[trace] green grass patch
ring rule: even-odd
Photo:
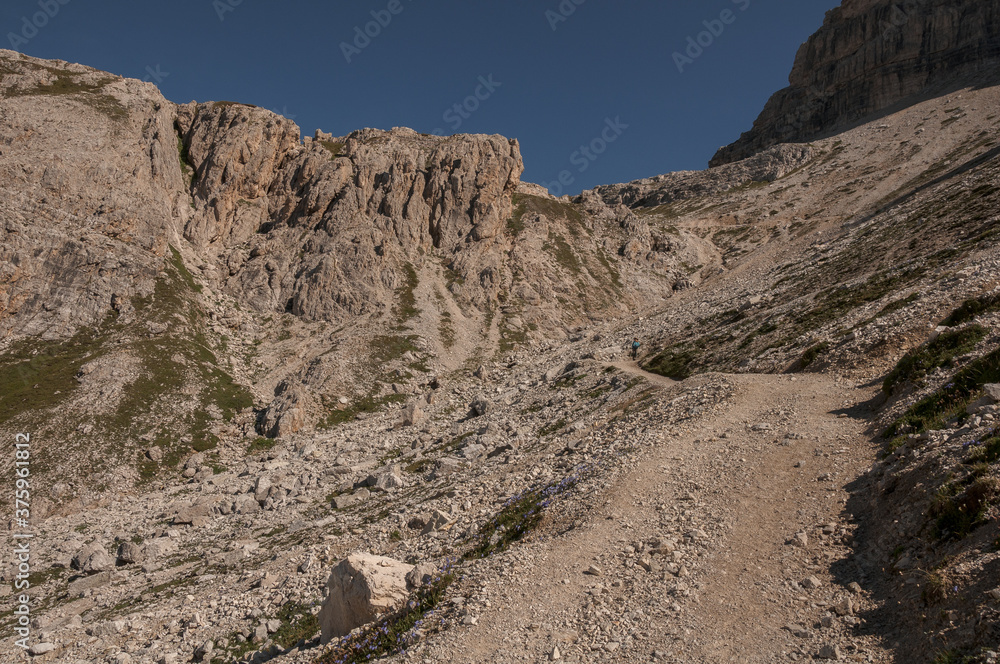
[[[202,286],[196,283],[192,274],[186,267],[178,250],[171,245],[169,245],[171,256],[170,262],[177,271],[185,286],[191,291],[198,293],[202,293]]]
[[[66,572],[65,568],[51,567],[45,570],[32,572],[28,575],[27,580],[31,587],[41,586],[51,581],[59,581],[65,576]]]
[[[1000,435],[995,434],[981,441],[971,444],[972,450],[967,463],[974,464],[984,463],[989,464],[996,463],[1000,458]]]
[[[587,393],[587,397],[591,399],[596,399],[613,390],[613,387],[609,384],[605,384],[594,389]]]
[[[354,420],[359,413],[377,413],[384,409],[387,405],[406,401],[408,395],[400,394],[392,394],[380,397],[373,393],[369,393],[344,409],[336,408],[329,409],[325,418],[318,424],[321,429],[328,429]]]
[[[113,77],[105,77],[94,83],[85,83],[80,80],[80,75],[49,67],[42,67],[56,76],[55,80],[49,84],[27,89],[8,88],[3,94],[7,97],[49,96],[71,96],[115,121],[121,121],[127,118],[128,112],[117,98],[101,91],[105,86],[114,81]]]
[[[289,602],[282,606],[275,618],[283,624],[271,637],[274,642],[286,650],[295,646],[301,641],[306,641],[310,639],[320,631],[320,627],[317,617],[312,614],[307,607],[299,603]]]
[[[554,499],[576,484],[578,478],[574,475],[566,478],[560,482],[552,484],[517,495],[509,499],[498,513],[481,527],[473,540],[473,546],[465,555],[465,559],[481,559],[504,551],[513,543],[521,539],[540,525],[544,511]]]
[[[967,487],[957,482],[950,482],[942,487],[935,496],[930,507],[929,515],[935,519],[935,537],[939,539],[963,539],[975,528],[983,523],[987,509],[995,500],[998,494],[998,481],[991,477],[975,477],[970,475]]]
[[[596,251],[596,255],[597,259],[610,276],[611,282],[614,288],[620,291],[624,289],[624,285],[622,281],[620,272],[613,267],[605,253],[599,246]]]
[[[195,575],[177,578],[151,587],[146,593],[152,595],[168,591],[172,591],[174,592],[181,587],[195,583],[197,579]]]
[[[340,142],[322,140],[318,142],[331,154],[331,161],[341,156],[344,148],[344,144]]]
[[[418,461],[416,461],[404,467],[403,470],[408,473],[415,474],[422,474],[428,471],[433,464],[433,459],[425,458]]]
[[[573,251],[568,242],[562,236],[550,232],[548,238],[549,241],[543,244],[543,250],[549,251],[553,256],[558,264],[573,274],[578,275],[582,273],[582,267],[579,259]]]
[[[992,294],[966,300],[943,321],[941,325],[949,327],[957,326],[972,320],[985,313],[1000,310],[1000,294]]]
[[[981,396],[983,384],[1000,382],[1000,348],[985,356],[971,363],[956,374],[951,381],[935,392],[914,404],[899,418],[888,427],[883,436],[888,439],[897,436],[904,428],[918,432],[943,428],[946,422],[956,419],[962,420],[966,417],[965,409],[967,405]]]
[[[970,352],[988,335],[988,329],[975,325],[957,331],[949,331],[941,334],[932,342],[905,355],[883,381],[882,390],[889,395],[898,386],[904,383],[914,383],[922,379],[930,372],[938,368],[950,368],[955,358]]]
[[[581,373],[564,376],[550,385],[550,390],[556,390],[573,387],[578,382],[586,378],[587,374]]]
[[[0,397],[0,426],[16,419],[29,423],[38,422],[44,412],[56,407],[71,397],[79,386],[75,376],[83,365],[106,354],[115,313],[98,328],[86,328],[79,331],[70,339],[62,342],[26,340],[15,343],[0,359],[0,383],[3,387]]]
[[[668,377],[674,380],[682,381],[691,376],[693,372],[693,364],[696,358],[695,351],[679,347],[669,348],[656,355],[645,363],[643,368],[647,371]]]
[[[829,350],[830,344],[827,342],[823,342],[810,347],[801,357],[799,362],[801,370],[810,366],[820,355],[824,354]]]
[[[796,331],[803,332],[816,329],[834,320],[841,318],[848,313],[866,304],[878,301],[895,290],[918,279],[924,272],[918,268],[893,274],[881,272],[872,276],[857,286],[844,286],[825,291],[817,297],[817,306],[796,316]]]
[[[415,269],[411,263],[405,263],[402,268],[404,273],[404,284],[396,290],[397,299],[396,314],[399,323],[403,323],[419,315],[420,311],[416,306],[415,290],[419,283],[418,276]]]
[[[420,351],[413,342],[418,338],[413,335],[406,336],[390,335],[382,335],[371,338],[370,346],[373,358],[377,363],[384,364],[399,359],[407,352],[416,353]]]
[[[883,307],[878,313],[855,326],[855,329],[862,328],[883,317],[890,314],[903,309],[920,299],[919,293],[914,293],[904,298],[896,300]]]
[[[540,428],[538,432],[538,437],[545,437],[555,433],[561,430],[567,426],[568,422],[566,418],[560,418],[560,419]]]
[[[445,349],[451,349],[455,344],[457,339],[455,330],[450,312],[445,311],[440,313],[439,324],[439,334],[442,344]]]
[[[277,440],[264,437],[257,437],[248,445],[247,454],[249,455],[264,451],[270,450],[277,444]]]
[[[528,194],[514,194],[512,198],[514,209],[512,216],[508,221],[507,226],[511,233],[515,237],[525,229],[523,218],[530,213],[542,215],[554,220],[564,219],[570,222],[570,231],[576,235],[576,228],[582,228],[589,233],[584,223],[583,215],[578,207],[573,204],[558,200],[540,197]]]
[[[507,354],[516,348],[524,344],[528,338],[527,330],[523,328],[518,330],[514,329],[509,326],[509,320],[507,316],[503,316],[499,322],[500,341],[498,350],[501,355]]]

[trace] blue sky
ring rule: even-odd
[[[407,126],[426,133],[496,133],[519,138],[526,168],[523,180],[550,185],[554,193],[575,193],[598,184],[622,182],[676,170],[703,169],[716,149],[749,128],[771,93],[785,86],[797,47],[822,24],[824,13],[838,4],[837,0],[616,0],[363,0],[351,2],[228,0],[5,0],[0,11],[0,46],[38,57],[62,59],[157,83],[167,98],[177,102],[228,100],[259,105],[295,119],[306,136],[319,128],[339,136],[361,127]]]

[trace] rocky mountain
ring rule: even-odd
[[[30,434],[31,556],[27,574],[11,556],[0,568],[0,596],[14,606],[16,580],[28,581],[28,629],[11,612],[0,618],[0,632],[29,629],[26,652],[9,640],[0,647],[0,661],[143,663],[214,662],[716,662],[837,661],[987,664],[1000,658],[1000,438],[1000,252],[1000,89],[979,79],[941,91],[934,77],[906,104],[818,120],[809,145],[762,138],[743,158],[706,171],[667,174],[558,199],[520,179],[523,165],[517,142],[498,136],[429,137],[401,128],[302,138],[297,125],[266,110],[228,102],[172,104],[152,86],[76,65],[0,51],[0,330],[0,437]],[[989,6],[955,3],[951,32],[941,2],[907,4],[913,24],[956,51],[931,67],[960,76],[991,57],[964,17]],[[857,2],[836,9],[810,44],[827,60],[798,60],[794,77],[832,74],[833,51],[878,28],[883,3]],[[626,352],[636,336],[642,343],[637,363]]]
[[[828,12],[822,28],[799,48],[787,87],[773,95],[751,129],[732,144],[719,150],[709,164],[714,167],[740,160],[779,143],[810,141],[897,105],[910,103],[930,90],[934,95],[976,84],[995,85],[1000,57],[1000,3],[989,0],[917,0],[903,3],[886,0],[845,0],[842,5]]]
[[[0,54],[3,148],[2,329],[9,377],[18,388],[3,398],[4,421],[24,416],[111,442],[114,460],[90,477],[103,486],[134,482],[185,449],[207,449],[234,429],[222,421],[254,403],[260,419],[239,424],[273,437],[340,417],[345,405],[397,398],[431,374],[474,363],[532,336],[565,337],[567,325],[626,312],[634,302],[657,301],[690,284],[682,266],[715,249],[696,236],[655,236],[630,209],[593,200],[589,206],[572,206],[518,180],[523,166],[517,142],[496,136],[425,137],[407,129],[361,130],[341,138],[318,132],[302,140],[297,125],[266,110],[225,102],[175,106],[152,86],[68,63],[38,60],[7,51]],[[52,460],[53,470],[92,465],[81,448]],[[117,465],[152,443],[167,460]],[[49,381],[44,398],[34,399],[37,378]],[[70,414],[64,422],[48,419],[47,408]]]

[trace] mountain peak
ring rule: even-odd
[[[790,85],[772,96],[751,129],[735,142],[720,149],[709,163],[712,167],[738,161],[780,142],[805,142],[887,110],[927,92],[997,81],[1000,58],[1000,0],[922,0],[918,2],[899,3],[888,0],[853,0],[827,13],[823,26],[799,48],[789,79]]]

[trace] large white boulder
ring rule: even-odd
[[[321,639],[324,644],[335,638],[349,634],[351,630],[374,621],[381,616],[400,609],[408,596],[407,576],[414,568],[410,565],[389,558],[361,553],[357,553],[349,556],[334,567],[328,582],[328,595],[318,616],[321,628]]]

